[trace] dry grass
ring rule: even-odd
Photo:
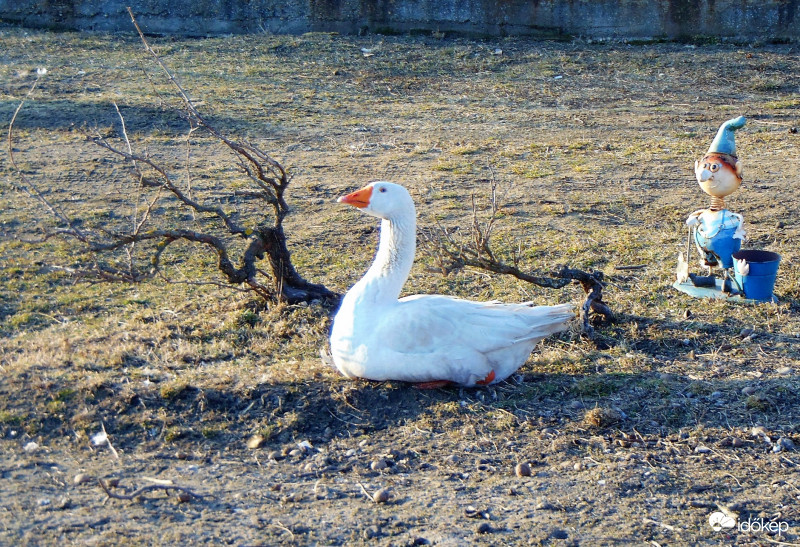
[[[354,383],[341,378],[318,359],[329,329],[329,311],[317,306],[266,306],[217,287],[158,283],[135,286],[79,284],[52,266],[70,265],[71,246],[55,239],[31,244],[52,222],[36,203],[11,188],[15,175],[5,161],[0,166],[6,181],[0,199],[0,428],[8,455],[31,439],[100,474],[104,462],[85,448],[102,421],[127,459],[178,449],[218,463],[250,456],[244,442],[254,433],[266,437],[265,452],[307,439],[332,457],[351,448],[374,458],[390,444],[404,453],[390,458],[395,474],[396,505],[409,522],[437,522],[435,491],[461,480],[482,501],[500,495],[505,462],[539,459],[546,470],[565,462],[600,462],[623,476],[613,502],[596,489],[601,467],[585,468],[572,479],[545,473],[529,499],[544,495],[568,505],[589,544],[634,538],[671,543],[714,543],[696,510],[682,534],[630,524],[649,498],[687,504],[748,498],[750,511],[785,509],[785,518],[798,519],[791,492],[750,495],[768,477],[797,486],[777,457],[768,460],[746,432],[755,424],[798,441],[800,347],[798,237],[798,136],[788,130],[798,124],[800,63],[787,45],[762,47],[545,43],[512,39],[486,42],[426,37],[348,37],[313,33],[298,37],[255,36],[194,40],[153,40],[156,48],[217,125],[258,142],[291,170],[289,244],[300,273],[341,293],[367,269],[377,240],[373,221],[334,204],[335,197],[378,178],[407,184],[417,201],[422,227],[437,222],[466,234],[472,193],[485,212],[490,178],[497,178],[505,195],[494,241],[503,257],[518,253],[528,269],[546,271],[560,264],[604,271],[610,282],[605,296],[619,317],[610,325],[598,325],[596,343],[571,334],[544,342],[515,380],[492,390],[417,392],[403,385]],[[85,122],[113,135],[116,119],[111,101],[119,102],[134,144],[180,167],[185,159],[184,126],[133,36],[54,34],[1,28],[5,51],[0,68],[0,119],[8,120],[40,65],[49,68],[41,88],[20,115],[14,146],[23,170],[69,213],[101,224],[126,195],[118,167],[70,127]],[[692,162],[706,150],[720,122],[740,114],[748,116],[748,126],[737,134],[737,147],[745,168],[745,185],[728,202],[747,222],[749,245],[782,254],[776,305],[745,306],[693,300],[671,288],[686,215],[707,202],[693,179]],[[289,495],[309,496],[297,475],[275,463],[258,471],[287,486],[286,499],[263,494],[245,507],[256,514],[268,503],[281,524],[248,526],[239,541],[359,543],[359,508],[350,495],[341,530],[327,534],[324,514],[335,506],[294,503]],[[446,277],[430,274],[431,259],[420,256],[406,292],[440,292],[478,299],[579,301],[583,292],[575,286],[556,292],[471,270]],[[198,142],[193,166],[211,192],[216,180],[232,176],[227,154]],[[185,247],[171,262],[174,279],[213,279],[212,259]],[[653,495],[625,482],[632,459],[616,460],[634,442],[652,450],[654,474],[639,477]],[[575,500],[576,491],[602,506],[616,503],[615,530],[592,520]],[[721,443],[732,436],[748,437],[744,449],[719,456],[693,456],[687,445]],[[429,474],[452,452],[464,455],[458,467],[431,487]],[[740,476],[745,462],[756,470],[746,490],[730,490],[725,471]],[[265,479],[239,467],[228,475],[244,491]],[[402,542],[445,527],[397,527]],[[524,536],[501,514],[496,516],[508,532],[493,541],[512,542]],[[539,515],[529,517],[537,541],[548,541]],[[183,523],[170,530],[175,539],[198,539]],[[9,542],[33,532],[22,526],[0,533]],[[686,481],[690,475],[709,487],[695,495]],[[35,506],[37,491],[21,488],[16,492]],[[463,478],[481,466],[485,484]],[[420,490],[419,499],[403,498],[403,488]],[[92,530],[78,526],[71,532],[78,541]],[[645,265],[641,270],[619,272],[615,266]],[[346,487],[329,477],[331,489]]]

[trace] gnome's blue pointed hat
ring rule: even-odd
[[[718,153],[727,154],[735,157],[736,153],[734,131],[741,128],[745,125],[746,120],[743,115],[738,117],[724,122],[720,127],[716,136],[710,146],[707,153]]]

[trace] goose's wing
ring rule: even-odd
[[[480,353],[485,354],[528,340],[539,339],[566,328],[566,324],[573,316],[572,305],[544,306],[533,307],[526,304],[506,304],[498,302],[476,302],[440,295],[418,295],[402,298],[379,326],[382,341],[392,350],[404,353],[422,353],[435,352],[447,347],[467,347]]]

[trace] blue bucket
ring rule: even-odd
[[[779,254],[773,252],[760,250],[744,250],[733,253],[732,257],[737,261],[744,260],[749,271],[741,273],[739,262],[734,262],[735,278],[746,298],[759,301],[772,301],[774,287],[781,258]]]

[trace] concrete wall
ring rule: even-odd
[[[114,31],[132,29],[126,7],[130,5],[145,32],[200,35],[267,31],[277,33],[300,33],[309,31],[368,32],[450,32],[471,35],[525,35],[541,37],[572,36],[639,39],[695,37],[712,37],[740,41],[797,41],[800,36],[799,0],[329,0],[0,0],[0,20],[35,27]]]

